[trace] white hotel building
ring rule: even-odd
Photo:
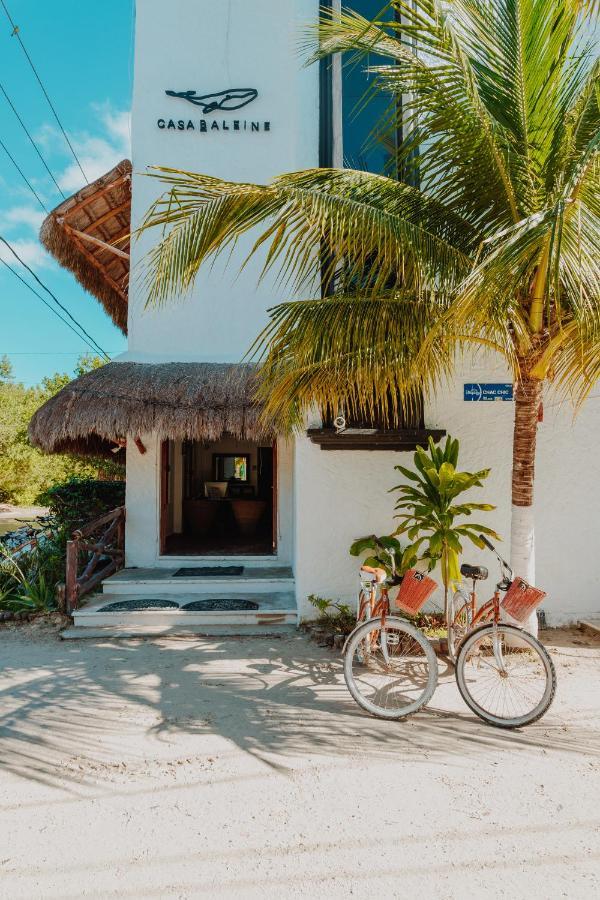
[[[393,531],[395,464],[411,465],[414,443],[447,432],[460,439],[462,468],[492,468],[484,497],[498,507],[486,520],[509,542],[513,403],[509,400],[473,401],[471,385],[503,385],[511,380],[501,359],[476,357],[424,408],[422,421],[403,431],[337,434],[317,419],[295,437],[266,437],[257,431],[250,370],[238,366],[267,319],[267,310],[285,298],[272,275],[259,282],[260,257],[239,271],[252,239],[237,247],[232,259],[202,269],[191,294],[150,310],[136,270],[158,232],[129,245],[118,241],[139,223],[162,186],[144,175],[150,166],[167,166],[240,181],[265,182],[283,172],[340,163],[382,170],[378,152],[363,153],[373,111],[351,116],[364,85],[364,73],[326,64],[305,67],[298,46],[302,29],[318,17],[318,0],[137,0],[131,159],[63,203],[45,222],[42,237],[50,250],[102,304],[128,338],[128,350],[99,371],[75,380],[37,414],[31,433],[47,451],[108,449],[126,443],[126,568],[103,585],[106,593],[145,597],[204,597],[255,598],[258,612],[200,614],[199,623],[288,625],[311,615],[310,593],[350,601],[356,597],[357,561],[348,555],[349,544],[360,535]],[[536,484],[537,583],[549,591],[545,612],[550,625],[580,619],[599,607],[600,571],[597,564],[600,494],[600,401],[592,397],[579,415],[548,394],[539,430]],[[234,566],[230,575],[174,574],[179,569]],[[353,0],[352,6],[368,15],[378,11],[382,0]],[[470,561],[488,563],[493,577],[495,562],[474,550]]]

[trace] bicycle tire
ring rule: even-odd
[[[488,623],[476,628],[466,636],[459,648],[455,669],[455,676],[460,693],[467,706],[479,717],[488,723],[501,728],[512,729],[531,724],[539,719],[545,714],[552,703],[556,692],[556,674],[554,665],[546,648],[532,635],[517,626],[500,623],[496,626]],[[469,653],[475,643],[488,635],[492,635],[495,629],[500,633],[506,634],[513,642],[508,646],[514,646],[517,640],[524,642],[537,654],[543,666],[546,676],[546,685],[539,701],[531,711],[520,716],[498,716],[485,709],[473,696],[469,687],[469,681],[465,672],[465,667],[468,661]]]
[[[427,668],[427,675],[423,689],[414,701],[393,710],[376,704],[369,700],[361,690],[353,670],[355,654],[361,643],[366,642],[371,634],[381,629],[381,619],[376,617],[365,622],[354,630],[347,640],[344,657],[344,675],[349,692],[360,707],[375,717],[393,720],[403,718],[416,712],[429,702],[436,688],[438,676],[437,658],[430,642],[421,631],[399,617],[390,616],[385,619],[385,631],[394,630],[403,633],[418,644],[422,651]],[[395,676],[390,676],[391,681]]]

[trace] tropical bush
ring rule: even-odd
[[[478,535],[482,534],[500,540],[499,534],[484,524],[471,522],[469,518],[474,511],[490,511],[496,508],[488,503],[457,500],[461,495],[477,487],[482,487],[491,470],[485,469],[473,473],[458,470],[459,441],[448,436],[443,448],[436,446],[430,437],[428,451],[418,446],[414,455],[415,472],[400,465],[394,467],[409,481],[392,488],[400,494],[395,506],[400,522],[395,534],[405,534],[410,542],[404,551],[401,562],[403,572],[424,560],[431,571],[439,564],[446,594],[449,587],[460,582],[460,556],[463,551],[463,543],[466,539],[482,550],[485,546]]]
[[[64,577],[64,545],[61,540],[55,541],[51,535],[40,539],[40,543],[30,551],[18,553],[9,551],[4,545],[0,543],[0,609],[12,612],[45,612],[56,608],[56,586]]]
[[[317,624],[325,631],[331,634],[340,634],[347,635],[352,631],[356,624],[356,615],[349,605],[312,594],[308,598],[309,602],[313,605],[318,612]]]
[[[125,503],[125,481],[103,481],[88,477],[73,477],[63,483],[54,486],[37,496],[37,502],[49,508],[53,523],[54,530],[70,533],[95,518]]]

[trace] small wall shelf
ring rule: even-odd
[[[314,428],[307,430],[307,435],[312,442],[319,445],[322,450],[370,450],[407,451],[414,450],[418,445],[426,446],[430,435],[436,443],[447,433],[442,429],[404,429],[398,430],[354,429],[350,428],[339,433],[333,428]]]

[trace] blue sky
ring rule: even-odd
[[[134,0],[105,0],[93,2],[76,0],[4,0],[90,181],[109,170],[117,162],[130,154],[130,125]],[[41,248],[37,234],[45,214],[0,147],[0,231],[110,356],[125,350],[125,339],[93,298]],[[13,363],[16,378],[29,385],[56,371],[71,372],[78,356],[89,349],[4,267],[0,265],[0,356],[6,353]],[[83,186],[83,178],[57,126],[50,109],[0,6],[0,81],[38,145],[53,174],[66,197]],[[62,199],[7,103],[0,94],[0,136],[49,210],[55,207]],[[5,247],[0,247],[0,258],[15,264]],[[20,273],[36,286],[26,271],[17,265]]]

